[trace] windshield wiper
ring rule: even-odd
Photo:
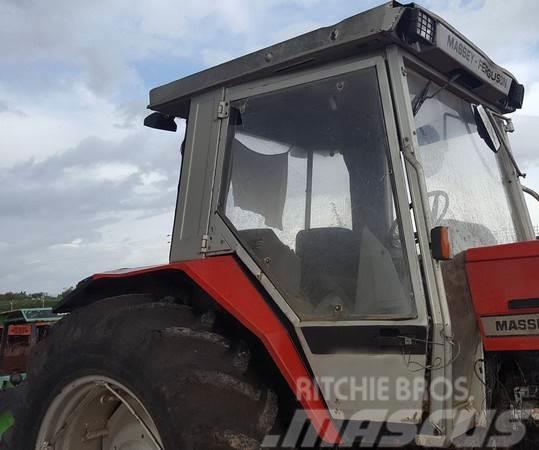
[[[428,94],[429,89],[432,84],[432,80],[428,81],[418,96],[414,100],[412,106],[413,113],[414,117],[415,117],[423,105],[426,100],[431,99],[435,97],[442,91],[452,84],[452,83],[461,76],[457,73],[452,76],[445,84],[441,86],[433,93],[429,95]]]

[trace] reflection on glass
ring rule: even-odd
[[[430,207],[430,222],[432,227],[442,225],[449,227],[453,250],[455,254],[472,247],[484,246],[512,242],[516,241],[516,232],[507,195],[496,154],[490,150],[478,134],[470,103],[443,89],[433,98],[427,99],[415,117],[418,141],[420,146],[419,159],[424,169]],[[414,99],[423,89],[428,80],[410,72],[408,79],[412,104]],[[431,91],[436,91],[439,87],[432,84]]]
[[[342,320],[354,318],[408,318],[416,315],[407,263],[400,244],[400,227],[396,220],[391,181],[387,161],[387,141],[375,69],[365,70],[233,102],[228,136],[228,176],[223,197],[224,212],[242,241],[268,276],[299,315],[306,320]]]

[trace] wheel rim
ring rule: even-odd
[[[111,378],[99,376],[88,376],[77,379],[64,387],[49,406],[41,424],[35,448],[37,450],[68,450],[76,448],[82,450],[162,450],[163,445],[154,422],[141,401],[128,388]]]

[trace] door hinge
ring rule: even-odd
[[[217,118],[220,119],[228,118],[230,109],[230,103],[227,101],[220,101],[218,105],[217,114]]]
[[[201,248],[201,254],[205,254],[209,251],[210,247],[209,245],[210,237],[209,235],[205,234],[206,235],[202,235]]]

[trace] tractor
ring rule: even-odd
[[[181,146],[181,170],[168,264],[95,274],[81,281],[55,310],[68,315],[35,347],[8,443],[14,448],[26,450],[203,449],[398,447],[536,448],[539,419],[539,248],[525,201],[521,170],[513,155],[508,134],[515,130],[509,114],[523,106],[524,88],[510,72],[494,63],[487,55],[444,20],[420,6],[392,1],[347,19],[150,90],[146,127],[174,132],[182,120],[186,131]]]
[[[12,410],[17,399],[16,393],[11,390],[22,383],[26,375],[26,369],[31,349],[35,344],[46,337],[52,325],[61,319],[61,315],[52,312],[51,308],[28,308],[0,313],[0,449],[2,436],[13,424]]]
[[[5,312],[0,314],[0,391],[19,384],[25,375],[29,355],[32,347],[47,336],[51,326],[63,317],[53,312],[51,308],[27,308],[18,310]]]

